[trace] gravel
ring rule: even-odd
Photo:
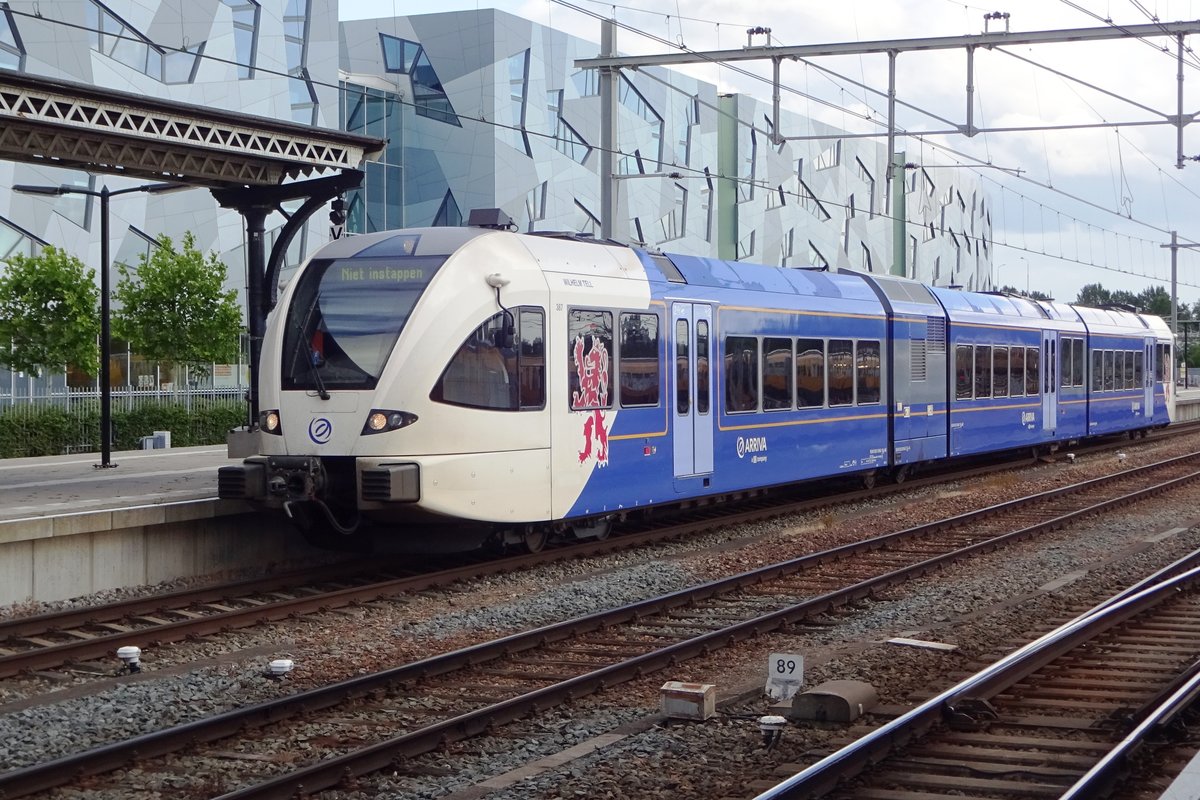
[[[397,630],[397,634],[421,637],[443,638],[465,631],[478,632],[492,630],[529,629],[670,593],[693,585],[697,578],[678,564],[655,562],[625,568],[621,571],[573,581],[527,595],[508,603],[444,614],[432,619],[406,622]]]
[[[1105,515],[1085,524],[1086,535],[1065,531],[970,561],[888,592],[846,613],[831,615],[821,627],[754,640],[528,721],[508,726],[497,736],[472,739],[453,748],[473,754],[446,767],[437,753],[411,761],[439,775],[364,778],[359,791],[326,796],[439,797],[647,718],[651,729],[487,795],[492,800],[546,797],[747,797],[746,780],[769,777],[779,764],[814,760],[808,749],[827,747],[833,732],[790,725],[778,747],[765,749],[754,721],[767,707],[759,692],[766,652],[804,652],[809,686],[835,677],[873,682],[885,702],[900,702],[937,679],[1005,649],[1200,545],[1200,533],[1192,530],[1099,567],[1136,538],[1184,524],[1181,509],[1198,507],[1200,491],[1186,489],[1148,511]],[[1022,493],[1030,485],[1046,488],[1110,470],[1109,458],[1099,455],[1068,465],[1040,465],[1008,480],[987,479],[909,493],[902,499],[728,528],[682,542],[476,581],[464,586],[233,633],[214,640],[146,650],[142,662],[148,672],[178,664],[182,673],[140,678],[109,690],[59,701],[30,679],[0,682],[0,699],[41,695],[42,704],[9,713],[0,705],[0,762],[8,768],[32,764],[79,750],[467,644],[487,632],[526,629],[632,602],[858,537]],[[666,679],[716,682],[726,694],[747,693],[750,699],[703,724],[657,724],[657,690]],[[261,673],[269,657],[244,655],[254,649],[283,651],[297,660],[297,673],[283,681],[266,680]],[[953,642],[960,650],[950,654],[879,644],[885,638],[912,633]],[[1127,467],[1186,451],[1195,441],[1131,452]],[[1038,586],[1089,566],[1094,572],[1052,595],[1037,594]],[[189,660],[224,657],[226,663],[187,671]],[[104,797],[102,792],[79,791],[72,797]]]

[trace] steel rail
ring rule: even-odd
[[[0,795],[15,797],[61,785],[76,777],[120,768],[135,759],[166,754],[191,744],[219,739],[252,727],[264,726],[303,712],[318,711],[378,690],[450,672],[610,626],[635,621],[649,614],[669,610],[773,578],[789,575],[805,567],[881,547],[888,541],[902,539],[993,516],[1012,509],[1146,473],[1200,458],[1200,453],[1195,453],[1031,496],[1024,502],[1012,501],[921,526],[750,571],[663,596],[468,647],[370,675],[363,676],[144,735],[0,775]],[[710,651],[871,595],[877,590],[936,569],[949,562],[1063,525],[1075,519],[1156,494],[1200,477],[1200,470],[1189,474],[955,550],[768,614],[684,641],[655,652],[572,680],[561,696],[577,696],[584,687],[605,688],[622,675],[625,680]],[[509,712],[507,703],[455,718],[461,731],[475,731],[490,715],[494,720]],[[558,695],[550,687],[530,695],[525,711],[532,710],[549,697]],[[313,792],[316,778],[301,770],[294,785]],[[378,763],[375,748],[369,748],[368,763]],[[409,748],[414,740],[401,737],[400,747]],[[447,732],[443,725],[438,738]]]
[[[1171,688],[1172,690],[1157,702],[1143,710],[1142,720],[1111,750],[1074,784],[1063,793],[1058,800],[1089,800],[1096,797],[1104,796],[1103,792],[1114,784],[1121,773],[1127,770],[1134,756],[1148,740],[1190,708],[1200,696],[1200,662],[1196,662]]]
[[[670,518],[625,525],[623,534],[606,540],[575,542],[535,554],[522,554],[482,561],[464,557],[464,565],[328,591],[266,601],[247,601],[255,594],[298,592],[319,583],[354,580],[344,564],[324,569],[314,576],[310,571],[185,590],[0,622],[0,648],[8,641],[12,653],[0,653],[0,678],[82,661],[113,656],[120,644],[164,644],[266,623],[309,613],[387,598],[484,576],[502,574],[558,561],[596,556],[709,530],[714,526],[753,522],[807,510],[880,497],[946,481],[948,475],[957,480],[1014,468],[1007,462],[931,475],[902,484],[852,490],[831,496],[796,498],[789,494],[766,495],[737,505],[711,506]],[[173,621],[146,624],[131,630],[114,630],[121,622],[156,616],[184,617]],[[194,609],[240,603],[240,608],[191,613]],[[75,629],[67,640],[51,644],[41,643]],[[30,649],[16,649],[19,639],[36,646]]]
[[[1092,608],[930,699],[908,712],[822,759],[774,787],[757,795],[754,800],[790,800],[819,797],[835,789],[842,780],[855,775],[891,754],[949,716],[972,700],[989,698],[1023,680],[1043,667],[1130,618],[1155,606],[1200,579],[1200,567],[1193,566],[1185,571],[1151,583],[1147,580]],[[1187,557],[1187,564],[1200,562],[1199,551]]]
[[[1026,537],[1133,500],[1125,497],[1110,500],[915,564],[794,605],[787,608],[684,641],[603,669],[371,746],[301,768],[287,774],[221,796],[216,800],[287,800],[339,785],[345,780],[385,768],[397,759],[428,752],[443,743],[457,741],[483,732],[495,724],[511,721],[536,711],[652,672],[797,622],[937,568],[980,551],[994,549],[996,543]],[[1200,477],[1200,472],[1137,491],[1136,497],[1151,496]],[[646,605],[642,602],[613,613]],[[1058,489],[1043,495],[1059,495]],[[1142,467],[1128,473],[1145,471]]]

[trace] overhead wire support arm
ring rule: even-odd
[[[1189,120],[1185,120],[1183,107],[1184,99],[1184,35],[1180,33],[1176,35],[1177,41],[1177,118],[1175,122],[1177,129],[1177,169],[1182,169],[1184,165],[1183,142],[1183,129]]]

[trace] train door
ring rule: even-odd
[[[1143,364],[1141,378],[1144,390],[1142,418],[1148,423],[1153,419],[1155,408],[1154,402],[1156,370],[1156,340],[1152,338],[1145,338],[1143,346]]]
[[[674,360],[675,388],[671,395],[674,451],[674,473],[677,478],[707,474],[713,472],[713,411],[711,377],[712,339],[712,307],[705,304],[673,303],[670,343],[670,358]]]
[[[1054,331],[1043,331],[1042,344],[1042,407],[1043,431],[1051,435],[1055,433],[1057,425],[1058,403],[1058,334]]]

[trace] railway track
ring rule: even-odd
[[[757,800],[794,800],[827,796],[839,800],[892,800],[921,797],[1010,797],[1085,800],[1107,796],[1127,781],[1149,796],[1158,797],[1174,777],[1152,753],[1200,694],[1200,550],[1135,587],[1085,613],[758,795]]]
[[[340,785],[356,776],[403,764],[403,759],[477,734],[520,717],[767,632],[799,623],[962,558],[1068,524],[1084,516],[1149,497],[1200,477],[1200,452],[1110,476],[771,566],[643,602],[487,642],[381,672],[360,677],[0,775],[0,795],[16,797],[68,783],[80,776],[107,772],[168,753],[167,765],[151,769],[204,777],[228,798],[287,797]],[[213,755],[214,743],[234,735],[253,768],[241,771]],[[304,750],[308,764],[291,770],[277,754]],[[313,736],[312,727],[345,730],[341,736]],[[378,733],[398,729],[405,732],[389,740]]]
[[[980,466],[938,472],[897,485],[883,485],[814,496],[812,488],[798,494],[769,494],[729,507],[707,507],[691,511],[668,524],[658,521],[624,523],[610,540],[573,542],[541,553],[483,559],[469,555],[436,564],[398,565],[382,573],[375,564],[359,568],[345,565],[126,600],[97,606],[0,621],[0,678],[104,659],[111,663],[121,645],[156,646],[268,623],[325,610],[384,600],[473,578],[517,571],[554,561],[595,556],[706,531],[717,525],[750,522],[888,495],[943,482],[950,476],[960,480],[1015,468],[1012,459]],[[1108,440],[1078,449],[1080,454],[1102,452],[1126,446],[1122,440]],[[1193,432],[1199,424],[1150,434],[1154,438]]]

